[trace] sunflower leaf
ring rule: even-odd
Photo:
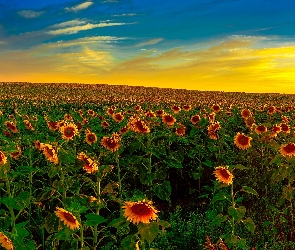
[[[130,222],[128,221],[127,221],[125,217],[122,216],[120,217],[116,219],[115,219],[108,224],[108,227],[114,227],[118,229],[119,228],[128,226]]]
[[[87,226],[95,226],[100,224],[108,220],[105,219],[105,218],[99,215],[95,214],[86,214],[85,217],[87,218],[86,223]]]
[[[242,191],[246,191],[245,192],[259,196],[257,192],[253,189],[249,187],[246,186],[242,186]]]
[[[242,221],[245,226],[250,232],[254,233],[256,225],[255,227],[255,225],[253,221],[250,217],[247,217],[246,219]]]
[[[148,224],[146,224],[140,223],[138,226],[138,232],[141,236],[142,239],[147,241],[150,245],[154,239],[155,239],[159,232],[159,227],[157,222],[152,222]]]

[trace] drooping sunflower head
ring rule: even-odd
[[[102,127],[105,128],[109,127],[110,125],[107,121],[103,121],[101,124]]]
[[[1,150],[0,153],[0,165],[2,165],[6,163],[7,162],[7,158]]]
[[[144,121],[140,120],[136,120],[132,123],[132,127],[131,125],[133,131],[139,133],[149,133],[150,131],[149,127],[147,125]]]
[[[48,160],[53,163],[58,164],[58,157],[56,149],[52,145],[43,143],[40,143],[40,149],[43,150],[43,153],[47,159]]]
[[[152,205],[152,201],[142,200],[143,201],[133,202],[125,202],[125,205],[121,207],[125,210],[123,215],[126,219],[135,224],[137,224],[141,222],[144,223],[149,223],[151,219],[152,220],[156,220],[158,216],[155,214],[160,211],[157,211]]]
[[[65,124],[60,129],[61,134],[62,132],[62,138],[69,141],[70,140],[72,140],[74,136],[78,134],[78,130],[76,125],[73,123],[67,123]]]
[[[252,138],[247,136],[242,133],[240,133],[238,132],[234,138],[234,144],[239,148],[245,150],[251,147],[251,142]]]
[[[9,250],[14,250],[14,248],[12,242],[4,233],[0,232],[0,244],[4,249]]]
[[[57,207],[55,213],[58,218],[68,227],[72,230],[78,229],[80,226],[80,225],[75,216],[70,212],[65,210],[65,209]]]
[[[223,183],[228,185],[232,184],[234,178],[232,173],[228,170],[228,166],[222,167],[224,166],[220,166],[220,167],[215,168],[214,174],[218,182]]]
[[[16,160],[20,157],[22,153],[21,149],[17,144],[16,149],[17,147],[17,151],[10,153],[10,156]]]
[[[280,147],[280,151],[281,155],[283,155],[285,157],[291,157],[295,156],[295,144],[291,142],[287,143],[289,144],[285,144]]]

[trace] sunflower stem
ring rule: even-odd
[[[32,176],[33,178],[32,170],[29,175],[29,186],[30,200],[32,197]],[[29,153],[29,157],[30,165],[28,166],[33,167],[32,159],[31,154],[31,149],[30,147]],[[29,208],[29,223],[30,225],[31,213],[31,203],[30,201]]]
[[[120,206],[121,208],[122,198],[122,192],[121,177],[121,173],[120,169],[119,160],[118,151],[116,151],[116,159],[118,174],[119,192],[120,201],[119,204],[120,202]]]
[[[80,237],[81,249],[82,249],[84,245],[84,240],[83,229],[83,225],[81,222],[80,233]]]
[[[97,201],[100,206],[100,201],[101,185],[101,180],[97,175]],[[96,225],[94,226],[93,239],[93,249],[96,250],[97,244],[97,235],[98,237],[97,231],[98,225]],[[99,213],[100,209],[98,207],[96,210],[96,214],[99,215]]]
[[[235,209],[234,195],[233,188],[233,182],[232,180],[231,187],[231,191],[232,205],[233,209]],[[235,223],[234,217],[232,217],[232,235],[234,235],[234,221]]]
[[[11,231],[14,232],[15,224],[15,220],[16,220],[13,208],[9,206],[8,208],[10,213],[11,219]],[[13,196],[11,192],[10,182],[8,178],[7,173],[5,175],[6,182],[6,186],[7,192],[9,198],[13,198]]]

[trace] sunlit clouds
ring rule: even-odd
[[[164,1],[155,6],[151,3],[131,1],[127,4],[116,0],[94,1],[47,1],[35,3],[22,3],[17,8],[14,0],[14,5],[0,5],[0,69],[1,81],[62,82],[96,83],[109,84],[137,85],[150,87],[177,88],[197,90],[216,90],[227,91],[295,93],[294,79],[295,71],[295,44],[291,29],[292,23],[289,19],[292,3],[276,6],[263,5],[251,6],[246,3],[220,1],[216,3],[197,3],[189,0],[180,5],[175,4],[169,5]],[[221,10],[226,7],[226,15],[223,19]],[[277,9],[286,14],[274,14]],[[244,10],[240,14],[241,18],[237,18],[238,10]],[[254,7],[256,12],[261,15],[253,15]]]

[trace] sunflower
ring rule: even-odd
[[[33,129],[32,125],[29,120],[24,120],[24,123],[27,129],[30,130],[34,131],[34,127]]]
[[[90,110],[87,111],[88,114],[92,116],[94,116],[95,112],[94,111],[90,109]]]
[[[119,140],[112,138],[107,137],[103,137],[103,139],[101,141],[101,145],[109,150],[113,152],[116,152],[119,148],[120,147]]]
[[[163,123],[164,123],[169,126],[173,126],[176,121],[176,119],[172,116],[168,114],[164,114],[162,117],[162,119]]]
[[[114,109],[110,108],[107,109],[107,114],[111,116],[114,114]]]
[[[47,124],[48,128],[52,131],[56,131],[58,128],[58,122],[52,122],[48,121]]]
[[[73,117],[69,114],[65,114],[64,117],[65,120],[72,121],[73,119]]]
[[[282,121],[285,123],[289,123],[290,122],[290,118],[289,118],[286,116],[281,116]]]
[[[251,116],[252,116],[251,111],[248,109],[243,109],[241,112],[241,114],[242,118],[246,119]]]
[[[13,133],[18,133],[18,130],[16,126],[13,122],[7,121],[6,120],[5,124],[9,130]]]
[[[149,133],[150,131],[149,127],[148,127],[144,121],[140,120],[135,120],[137,121],[134,121],[131,125],[133,131],[139,133]]]
[[[202,245],[205,249],[210,250],[218,250],[218,246],[219,245],[215,244],[212,243],[210,238],[208,237],[210,236],[206,236],[206,241],[204,245]]]
[[[244,120],[247,127],[250,128],[255,122],[254,118],[251,116],[247,118],[244,119],[246,120]]]
[[[221,110],[220,106],[216,104],[214,104],[211,108],[214,112],[219,113]]]
[[[60,131],[62,134],[62,138],[69,141],[70,140],[72,140],[74,136],[78,134],[78,130],[76,125],[73,123],[66,123],[64,126],[60,127]]]
[[[280,151],[281,155],[283,155],[285,157],[289,156],[290,157],[295,156],[295,144],[290,142],[287,144],[285,144],[280,147]]]
[[[215,119],[216,114],[214,112],[208,115],[209,121],[211,123],[213,123]]]
[[[281,124],[280,125],[281,131],[285,133],[290,133],[290,128],[287,124],[283,123]]]
[[[227,185],[232,184],[233,180],[233,178],[234,178],[232,173],[228,170],[228,166],[225,167],[221,166],[216,168],[215,169],[214,174],[216,178],[216,180],[217,180],[222,183],[227,184]]]
[[[123,121],[124,119],[124,117],[121,112],[117,113],[116,113],[112,115],[112,116],[115,121],[119,123]]]
[[[83,119],[82,117],[82,123],[85,125],[89,123],[88,119],[84,117]]]
[[[175,134],[179,136],[184,136],[185,134],[185,126],[181,124],[178,124],[181,126],[178,128],[176,128]]]
[[[234,138],[234,144],[239,148],[244,150],[250,148],[251,146],[251,142],[252,138],[247,136],[242,133],[240,133],[238,132]]]
[[[194,125],[200,122],[200,116],[199,115],[196,115],[192,116],[190,120],[191,120],[192,124],[194,124]]]
[[[182,109],[188,112],[189,111],[192,109],[191,105],[184,105],[183,104]]]
[[[267,113],[270,114],[274,114],[276,110],[277,109],[273,106],[270,106],[268,109]]]
[[[97,137],[95,133],[91,132],[88,130],[86,130],[86,135],[85,139],[88,144],[91,145],[93,143],[97,142]]]
[[[140,111],[141,109],[141,107],[142,106],[138,105],[135,107],[135,111]]]
[[[133,202],[125,202],[125,205],[121,207],[125,210],[123,216],[127,218],[126,219],[135,224],[137,224],[140,222],[145,223],[149,223],[151,219],[152,220],[156,220],[158,216],[155,214],[160,211],[157,211],[152,205],[152,201],[142,200],[143,201]]]
[[[57,211],[55,211],[56,216],[68,227],[72,230],[79,229],[80,225],[76,218],[72,213],[67,211],[62,208],[56,207]]]
[[[20,157],[22,153],[21,149],[18,145],[16,146],[17,150],[18,151],[10,153],[10,156],[16,160]]]
[[[7,162],[7,158],[1,150],[0,153],[0,165],[2,165],[6,163]]]
[[[165,111],[163,110],[156,110],[155,112],[157,116],[163,116],[165,113]]]
[[[101,124],[102,127],[105,128],[109,127],[110,125],[107,121],[103,121]]]
[[[129,130],[127,126],[125,126],[123,127],[119,130],[119,132],[122,136],[124,134]]]
[[[156,117],[156,115],[153,111],[149,111],[145,113],[145,116],[148,117],[152,117],[152,118]]]
[[[257,134],[261,134],[267,132],[267,127],[266,127],[262,125],[258,125],[260,126],[256,126],[255,131]]]
[[[53,163],[58,164],[58,156],[56,150],[52,145],[48,144],[46,144],[40,143],[40,149],[43,150],[43,153],[47,159],[48,160]]]
[[[5,130],[4,131],[3,130],[4,136],[9,137],[11,136],[11,133],[9,131]]]
[[[4,233],[0,232],[0,245],[7,250],[13,250],[14,248],[12,242]]]
[[[180,112],[181,110],[182,109],[178,106],[175,105],[171,107],[171,108],[175,114]]]

